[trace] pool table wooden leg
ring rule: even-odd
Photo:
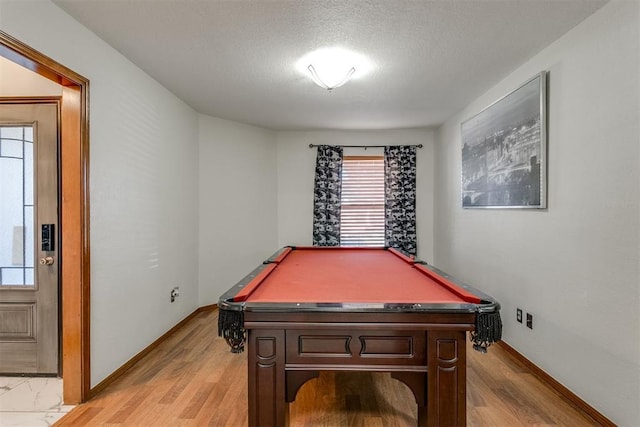
[[[427,414],[429,426],[466,426],[466,331],[429,331],[427,344],[428,352],[427,398],[428,404]]]
[[[426,388],[428,383],[427,378],[427,373],[425,372],[401,371],[403,372],[392,372],[391,374],[392,378],[403,382],[413,392],[417,405],[418,410],[417,413],[417,423],[418,427],[427,427],[427,392]]]
[[[283,330],[274,330],[252,329],[248,331],[248,391],[249,427],[282,427],[288,425],[289,417],[289,405],[285,398],[285,335]]]

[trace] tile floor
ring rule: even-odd
[[[0,378],[0,427],[17,426],[30,427],[51,426],[74,407],[71,405],[62,405],[62,380],[58,378],[1,377]]]

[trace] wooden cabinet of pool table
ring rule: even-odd
[[[392,377],[405,383],[413,392],[418,408],[418,426],[464,426],[466,421],[466,331],[473,328],[475,316],[461,314],[444,316],[433,313],[258,313],[247,311],[244,316],[247,332],[250,426],[288,426],[288,404],[294,401],[298,389],[308,380],[318,376],[319,371],[368,371],[391,372]]]

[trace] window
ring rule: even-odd
[[[385,246],[385,231],[384,156],[379,156],[344,156],[342,170],[341,222],[340,229],[340,246]]]

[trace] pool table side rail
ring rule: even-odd
[[[464,298],[464,293],[459,293],[453,286],[457,287],[476,297],[480,301],[476,304],[479,306],[479,311],[492,312],[500,309],[500,305],[494,298],[474,287],[451,276],[447,273],[423,261],[418,260],[416,263],[417,268],[427,270],[434,274],[432,277],[451,290],[451,291]]]
[[[219,312],[218,319],[218,336],[223,337],[230,347],[232,353],[240,353],[244,351],[244,347],[246,340],[246,331],[244,327],[244,318],[245,302],[234,300],[237,294],[244,292],[245,288],[252,283],[260,283],[261,281],[253,281],[262,274],[266,274],[273,269],[276,264],[269,263],[266,261],[256,268],[221,296],[218,303]]]

